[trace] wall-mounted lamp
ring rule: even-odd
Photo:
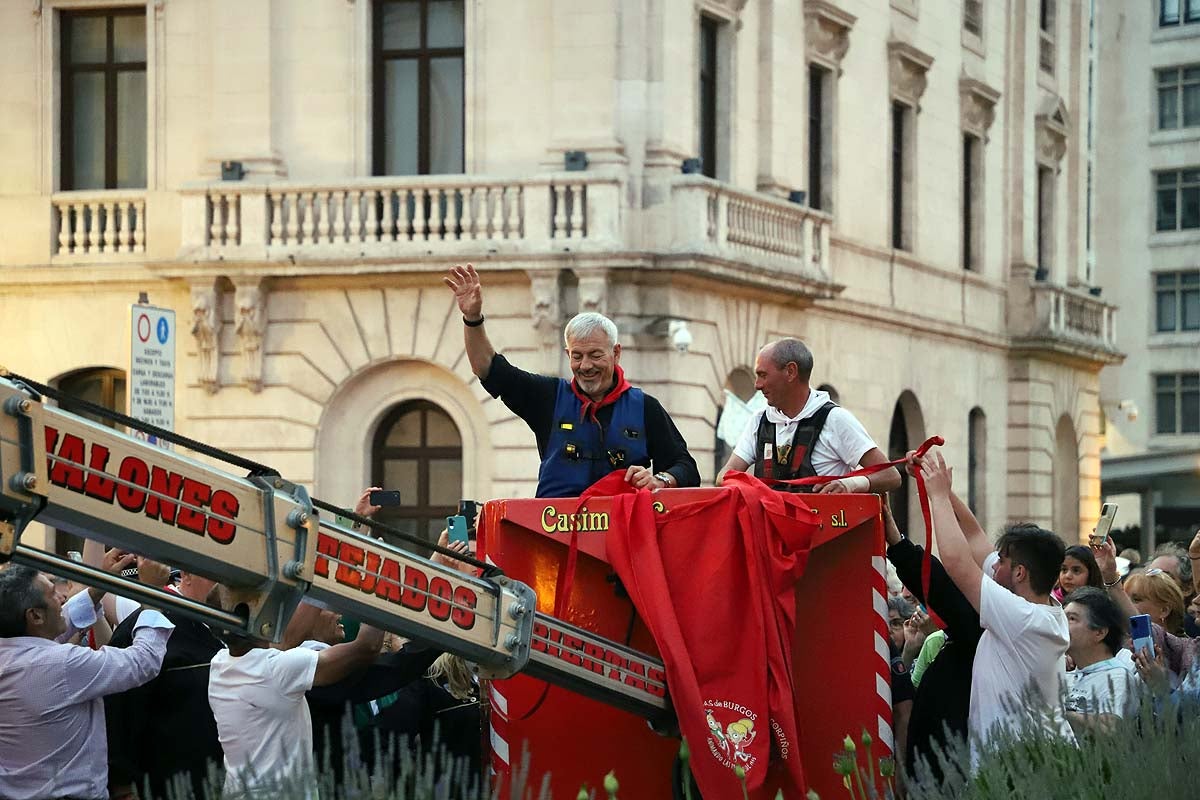
[[[239,181],[243,179],[245,173],[243,163],[239,161],[223,161],[221,164],[221,181]]]
[[[1117,403],[1116,408],[1120,411],[1124,412],[1128,421],[1133,422],[1138,418],[1139,410],[1136,404],[1133,400],[1126,399]]]
[[[567,171],[585,171],[588,166],[588,160],[586,152],[581,150],[573,150],[564,152],[564,169]]]

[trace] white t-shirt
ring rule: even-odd
[[[1033,604],[1001,586],[985,574],[981,584],[980,619],[983,630],[974,659],[968,725],[971,736],[971,766],[977,765],[980,752],[999,728],[1019,728],[1026,719],[1039,723],[1052,735],[1074,742],[1074,735],[1063,714],[1059,681],[1065,670],[1065,656],[1070,641],[1068,624],[1062,606]],[[1045,702],[1042,708],[1028,707],[1022,695],[1031,685]]]
[[[849,412],[839,406],[831,410],[819,437],[813,448],[812,463],[817,475],[844,475],[858,468],[862,456],[877,446],[857,419]],[[735,455],[752,466],[758,461],[757,432],[764,414],[776,427],[776,447],[790,446],[799,422],[814,415],[830,398],[827,392],[813,389],[799,415],[790,418],[771,406],[751,416],[734,451]]]
[[[1108,714],[1126,718],[1137,714],[1140,696],[1135,667],[1131,658],[1119,655],[1115,657],[1066,673],[1064,706],[1067,711],[1083,714]]]
[[[313,686],[319,653],[304,647],[285,651],[257,647],[241,657],[233,657],[226,648],[215,654],[210,664],[209,700],[217,726],[226,770],[225,795],[230,796],[264,782],[290,777],[310,765],[313,746],[312,724],[305,692]]]

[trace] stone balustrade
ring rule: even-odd
[[[512,179],[470,175],[407,176],[353,179],[331,183],[270,182],[266,183],[216,182],[189,186],[183,190],[183,255],[194,258],[278,258],[296,255],[316,259],[393,256],[414,253],[463,251],[475,243],[489,250],[570,249],[604,249],[618,245],[620,234],[620,180],[616,177],[576,172]]]
[[[1017,317],[1026,316],[1025,330],[1013,330],[1018,339],[1044,341],[1054,345],[1069,348],[1080,348],[1100,352],[1117,352],[1116,331],[1116,307],[1079,289],[1035,281],[1029,287],[1030,308],[1023,315],[1018,312]]]
[[[120,257],[124,254],[145,253],[146,203],[144,192],[114,191],[73,191],[56,193],[51,197],[52,219],[52,256],[57,260],[94,260],[102,256]]]
[[[830,273],[830,235],[832,219],[828,214],[794,203],[756,192],[739,189],[701,176],[685,175],[674,179],[671,186],[673,222],[671,249],[675,251],[698,251],[727,259],[730,255],[756,261],[765,260],[783,268],[810,275],[828,277]]]

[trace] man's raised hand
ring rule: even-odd
[[[926,488],[931,496],[949,496],[952,483],[952,469],[946,464],[939,451],[931,450],[926,455],[921,466],[921,471],[925,481]]]
[[[482,302],[481,283],[477,272],[471,264],[454,266],[443,279],[444,283],[452,290],[459,308],[464,318],[468,320],[479,320],[482,315]]]

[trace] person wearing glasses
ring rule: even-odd
[[[465,348],[471,368],[485,389],[521,418],[534,431],[541,463],[535,497],[572,497],[581,495],[592,484],[614,471],[624,472],[626,481],[635,487],[651,489],[698,486],[701,478],[683,436],[658,400],[627,382],[619,362],[622,350],[615,322],[597,312],[578,313],[564,328],[564,342],[573,380],[525,372],[496,352],[485,330],[481,282],[475,267],[469,264],[451,269],[443,280],[453,293],[463,317]]]

